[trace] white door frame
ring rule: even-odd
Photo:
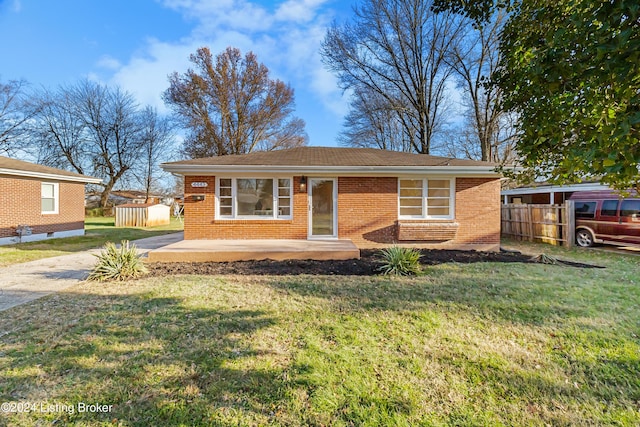
[[[319,177],[315,178],[308,178],[308,186],[307,184],[308,192],[308,239],[337,239],[338,235],[338,219],[337,192],[337,178],[324,178]],[[333,203],[333,215],[332,219],[333,223],[333,235],[321,235],[319,236],[313,235],[313,181],[333,181],[333,187],[332,199]]]

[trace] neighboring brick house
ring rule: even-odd
[[[163,163],[163,170],[185,176],[184,240],[207,239],[351,239],[359,248],[378,247],[398,243],[424,247],[490,250],[498,250],[500,241],[500,176],[492,163],[364,148],[301,147],[291,149]]]
[[[0,156],[0,245],[39,240],[50,238],[84,235],[84,196],[86,183],[100,183],[100,179],[86,176],[62,170]]]

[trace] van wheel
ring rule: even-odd
[[[592,247],[594,243],[594,237],[592,233],[588,230],[584,229],[581,229],[576,232],[576,242],[578,246],[583,247]]]

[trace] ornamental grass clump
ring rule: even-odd
[[[107,281],[111,280],[118,281],[123,281],[135,278],[147,273],[147,269],[143,263],[141,257],[138,253],[135,245],[126,240],[122,240],[119,248],[112,242],[107,242],[102,253],[95,256],[99,259],[87,280],[102,281]]]
[[[380,250],[381,256],[380,261],[381,265],[378,269],[383,275],[390,275],[407,276],[420,274],[422,271],[419,261],[421,256],[421,252],[418,249],[395,246],[394,246]]]

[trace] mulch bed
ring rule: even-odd
[[[150,263],[148,267],[150,276],[163,276],[177,274],[215,275],[233,274],[246,275],[298,275],[302,274],[319,275],[353,275],[360,276],[379,275],[378,269],[379,250],[361,250],[361,258],[357,260],[331,261],[297,260],[278,261],[270,260],[229,262],[183,263]],[[492,252],[422,249],[421,265],[433,265],[452,262],[459,263],[494,262],[505,263],[537,263],[532,257],[518,252]],[[567,261],[558,260],[558,265],[564,265],[582,268],[603,268],[598,266]]]

